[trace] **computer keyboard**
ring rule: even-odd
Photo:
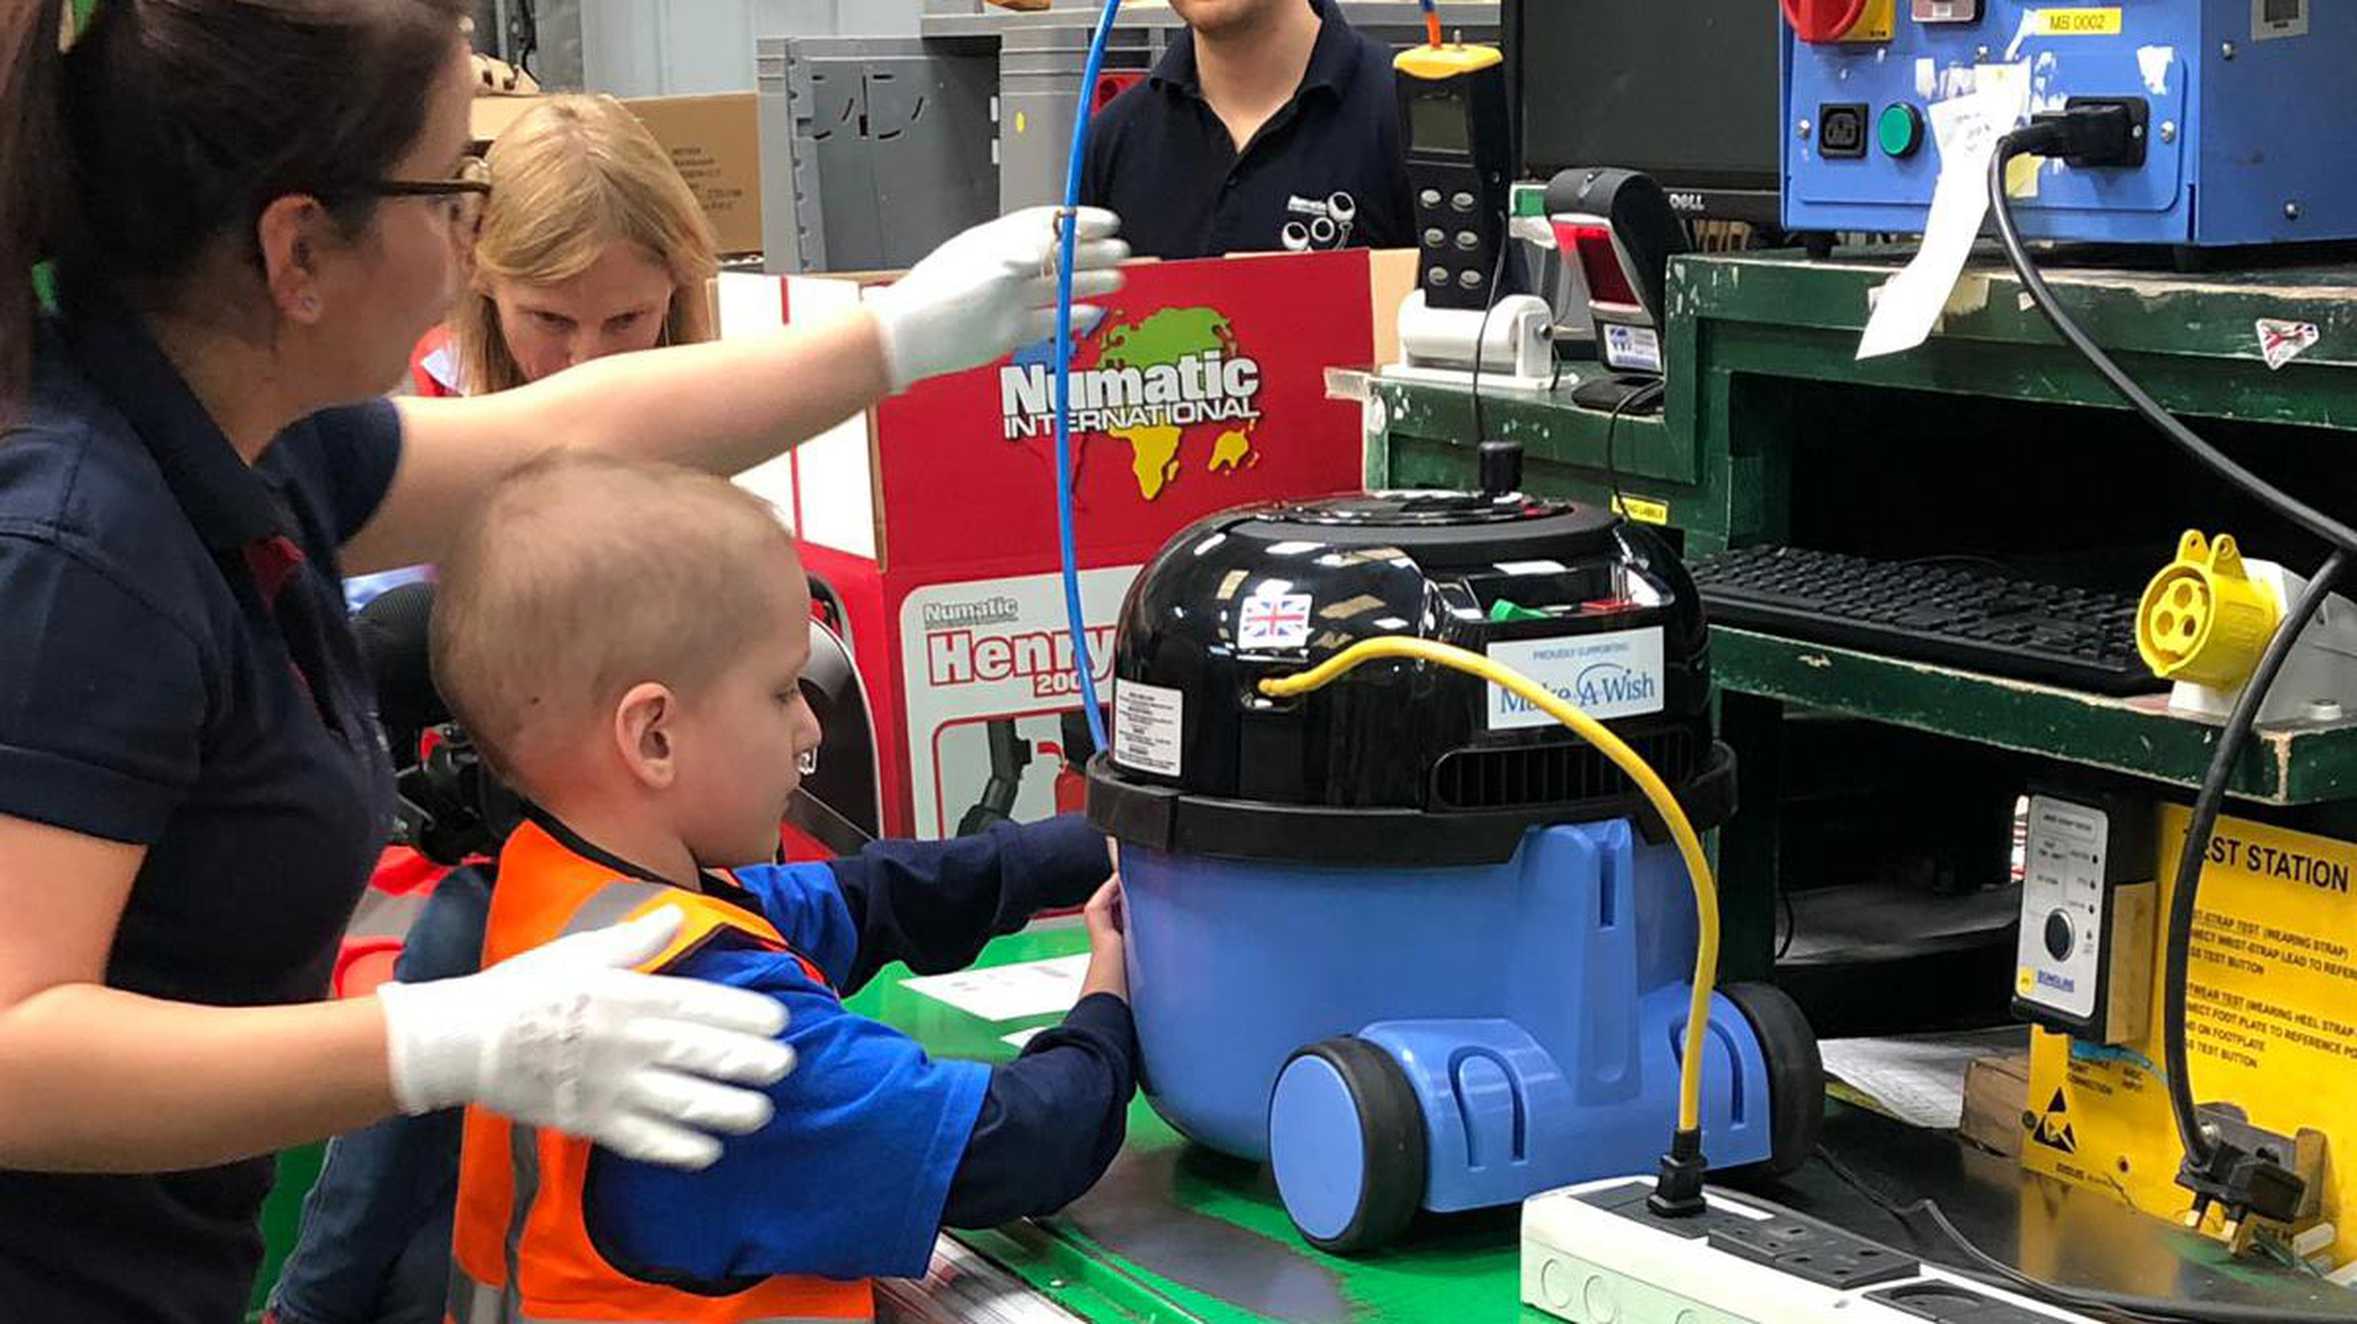
[[[1702,559],[1690,567],[1712,623],[2109,695],[2152,692],[2166,687],[2139,658],[2134,640],[2138,597],[2007,578],[1978,563],[1964,568],[1952,561],[1890,562],[1789,547],[1760,546]]]

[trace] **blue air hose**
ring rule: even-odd
[[[1057,313],[1054,353],[1055,383],[1055,466],[1059,543],[1064,592],[1076,674],[1088,727],[1097,750],[1111,753],[1095,681],[1077,564],[1071,455],[1070,362],[1073,350],[1073,294],[1078,206],[1089,132],[1105,52],[1119,7],[1119,0],[1105,0],[1087,57],[1071,145],[1060,230]]]

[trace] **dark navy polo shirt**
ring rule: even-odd
[[[71,319],[41,325],[31,397],[0,429],[0,814],[147,848],[105,967],[108,986],[165,999],[228,1006],[299,1002],[324,997],[338,942],[392,820],[391,773],[356,645],[343,612],[336,553],[383,499],[400,453],[399,419],[388,401],[330,410],[293,426],[249,468],[133,317],[87,298]],[[0,1312],[9,1318],[222,1324],[242,1317],[262,1248],[256,1222],[273,1167],[266,1158],[189,1172],[137,1177],[0,1173]]]
[[[1239,153],[1227,128],[1203,98],[1191,32],[1178,33],[1149,79],[1116,97],[1093,121],[1083,175],[1082,200],[1120,214],[1124,236],[1139,255],[1175,259],[1243,252],[1362,247],[1414,247],[1415,233],[1402,147],[1390,48],[1351,29],[1335,5],[1307,0],[1322,16],[1321,29],[1299,89]]]

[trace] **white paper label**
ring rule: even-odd
[[[2316,324],[2276,319],[2259,319],[2255,325],[2263,358],[2270,370],[2278,370],[2317,344],[2321,338],[2321,330]]]
[[[1659,713],[1665,706],[1665,690],[1663,630],[1657,628],[1542,640],[1504,641],[1491,644],[1487,654],[1494,660],[1523,673],[1543,687],[1600,721]],[[1556,720],[1522,697],[1491,684],[1488,728],[1494,731],[1554,726]]]
[[[1859,360],[1911,350],[1928,340],[1961,276],[1990,204],[1986,176],[1999,139],[2016,125],[2027,107],[2030,79],[2022,66],[1983,66],[1978,72],[1974,94],[1936,103],[1931,109],[1932,126],[1942,161],[1922,245],[1909,265],[1880,288],[1856,355]]]
[[[1606,365],[1616,369],[1659,373],[1664,371],[1659,332],[1652,328],[1613,324],[1604,324]]]
[[[1120,764],[1157,775],[1174,777],[1181,776],[1184,694],[1178,690],[1122,680],[1115,687],[1114,759]]]
[[[908,979],[902,987],[985,1020],[999,1022],[1068,1011],[1077,1003],[1090,958],[1086,953],[1070,956]]]
[[[1310,638],[1313,597],[1305,594],[1259,594],[1244,599],[1239,608],[1238,646],[1244,649],[1293,649],[1305,646]]]

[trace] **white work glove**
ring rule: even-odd
[[[1060,208],[1042,206],[1022,210],[968,230],[944,243],[894,284],[872,291],[865,303],[879,322],[891,388],[895,393],[927,378],[983,365],[1054,333]],[[1129,256],[1128,244],[1116,237],[1120,218],[1101,208],[1076,210],[1075,300],[1108,295],[1122,287],[1117,265]],[[1075,307],[1075,332],[1092,326],[1100,309]]]
[[[766,1124],[774,1109],[761,1088],[782,1079],[795,1065],[792,1050],[774,1038],[786,1026],[786,1009],[772,997],[689,979],[643,974],[629,968],[661,952],[676,937],[685,915],[669,906],[630,922],[557,940],[471,976],[416,984],[386,983],[377,991],[386,1022],[393,1097],[411,1115],[475,1103],[512,1119],[589,1139],[625,1157],[693,1170],[710,1165],[722,1151],[710,1133],[747,1134]]]

